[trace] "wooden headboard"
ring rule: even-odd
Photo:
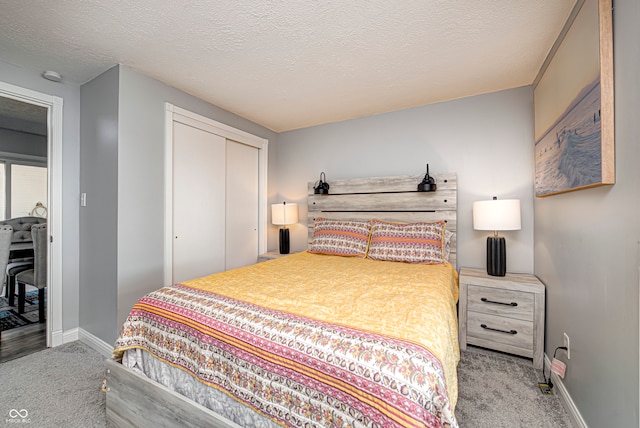
[[[316,217],[335,219],[368,220],[374,218],[390,221],[403,222],[417,222],[445,220],[447,224],[446,228],[452,233],[450,262],[455,268],[457,259],[457,236],[456,232],[457,214],[457,178],[455,173],[430,174],[436,180],[437,188],[436,192],[419,192],[415,189],[425,175],[329,180],[330,187],[328,195],[314,195],[314,182],[308,182],[308,216],[309,242],[311,242],[314,224]]]

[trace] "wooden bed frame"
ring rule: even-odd
[[[320,217],[334,219],[367,220],[374,218],[388,221],[405,222],[426,222],[440,220],[445,220],[447,224],[446,229],[452,232],[450,263],[456,268],[457,254],[456,224],[457,220],[457,178],[455,173],[446,173],[442,174],[433,174],[437,187],[436,192],[417,192],[417,187],[424,175],[337,180],[329,182],[330,187],[328,195],[314,194],[314,182],[308,183],[308,215],[309,243],[311,242],[315,218]]]
[[[373,218],[390,221],[407,222],[433,221],[442,219],[447,222],[447,230],[452,231],[450,262],[456,267],[456,235],[457,179],[455,173],[433,174],[437,185],[436,192],[416,192],[417,186],[423,175],[339,180],[330,181],[330,195],[314,195],[313,182],[308,183],[308,221],[310,238],[316,217],[367,220]],[[134,371],[125,367],[118,361],[108,359],[106,363],[106,413],[108,425],[112,427],[195,427],[240,428],[236,424],[197,403]]]

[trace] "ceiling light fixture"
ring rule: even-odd
[[[55,82],[59,82],[62,80],[62,76],[58,73],[54,71],[48,70],[43,72],[42,76],[46,79]]]

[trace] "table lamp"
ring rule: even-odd
[[[493,230],[495,235],[487,237],[487,273],[492,276],[505,276],[506,272],[506,247],[505,238],[498,235],[498,231],[517,230],[521,230],[521,223],[520,200],[513,199],[507,200],[499,200],[493,196],[493,200],[483,201],[477,201],[473,203],[473,226],[475,230]]]
[[[289,254],[290,250],[290,240],[289,229],[285,226],[292,224],[298,223],[298,208],[296,203],[288,203],[284,202],[281,204],[274,204],[271,206],[272,210],[272,224],[281,226],[279,233],[279,240],[280,254]]]

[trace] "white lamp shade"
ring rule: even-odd
[[[477,201],[473,203],[473,226],[475,230],[492,230],[496,231],[521,230],[521,221],[520,200],[515,199],[505,200],[495,200]]]
[[[287,225],[294,224],[298,222],[298,207],[296,203],[283,203],[281,204],[274,204],[271,206],[272,210],[272,224],[277,225]]]

